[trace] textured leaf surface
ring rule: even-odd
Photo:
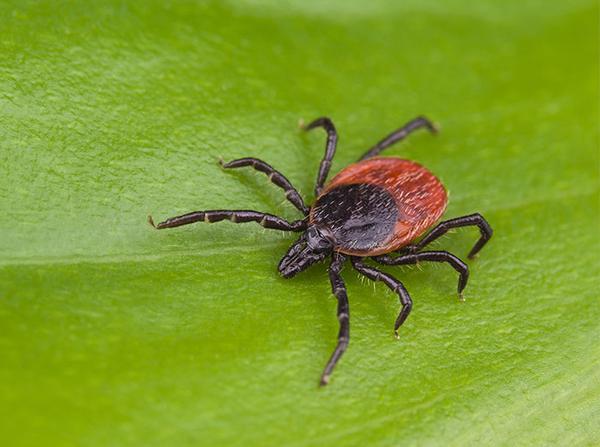
[[[600,373],[598,113],[598,6],[594,1],[544,2],[302,1],[254,2],[101,2],[95,3],[5,2],[0,5],[0,357],[0,442],[4,445],[244,445],[592,445],[600,443]],[[388,153],[420,161],[441,177],[451,193],[447,217],[480,211],[495,228],[495,237],[474,262],[464,304],[455,299],[455,273],[445,266],[393,269],[413,295],[415,306],[398,343],[391,334],[398,301],[384,286],[368,284],[346,267],[352,317],[352,341],[328,388],[317,388],[318,376],[334,345],[338,326],[323,264],[289,281],[279,278],[274,266],[294,237],[248,225],[214,224],[155,232],[144,221],[149,212],[158,219],[201,208],[252,208],[295,217],[295,211],[265,178],[252,172],[222,173],[217,164],[218,157],[260,156],[284,172],[309,200],[324,141],[323,133],[300,134],[296,123],[326,114],[334,119],[342,138],[332,172],[355,160],[369,145],[417,114],[427,114],[443,127],[438,138],[420,132]],[[477,235],[473,229],[450,234],[437,245],[464,257]]]

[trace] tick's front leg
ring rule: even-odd
[[[346,289],[345,285],[340,273],[345,257],[339,254],[334,254],[333,259],[329,267],[329,276],[333,293],[338,301],[337,314],[340,326],[338,336],[338,341],[336,347],[327,364],[321,376],[320,385],[323,386],[328,384],[331,373],[347,348],[349,341],[349,306]]]
[[[272,183],[284,190],[286,198],[299,210],[305,215],[308,215],[309,211],[298,191],[296,189],[286,177],[267,163],[257,158],[248,157],[246,158],[237,159],[226,163],[220,162],[222,167],[225,169],[232,169],[249,166],[260,172],[266,174]]]
[[[228,220],[234,223],[240,223],[255,222],[266,228],[284,231],[293,231],[297,232],[306,230],[307,223],[305,219],[289,222],[275,215],[249,210],[209,210],[205,211],[197,211],[170,218],[156,225],[151,216],[148,216],[148,221],[154,228],[158,229],[173,228],[198,222],[211,223]]]

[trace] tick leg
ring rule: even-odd
[[[266,228],[287,231],[294,231],[298,232],[306,229],[307,224],[305,219],[289,222],[281,218],[271,214],[248,210],[212,210],[208,211],[197,211],[170,218],[156,225],[154,223],[150,215],[148,218],[149,223],[157,229],[171,228],[198,222],[211,223],[226,220],[236,223],[256,222]]]
[[[415,118],[407,123],[402,127],[394,131],[367,151],[359,160],[364,160],[377,155],[382,151],[397,142],[402,140],[414,131],[422,128],[426,128],[433,133],[437,132],[436,128],[430,120],[420,115],[419,117]]]
[[[259,159],[249,157],[234,160],[227,163],[220,162],[223,168],[228,169],[250,166],[256,170],[267,174],[272,183],[273,183],[284,190],[286,198],[299,210],[305,215],[307,215],[309,211],[300,195],[287,178],[282,174],[267,163]]]
[[[392,291],[398,294],[400,302],[402,306],[401,310],[396,320],[394,330],[395,335],[398,339],[398,329],[404,322],[410,313],[412,308],[412,301],[408,292],[405,288],[402,283],[390,275],[377,269],[364,264],[360,258],[352,258],[352,264],[357,271],[373,281],[380,281],[387,285]]]
[[[328,271],[333,293],[338,301],[337,312],[337,317],[339,321],[339,329],[337,345],[328,362],[321,376],[320,383],[321,386],[328,384],[331,373],[348,346],[349,340],[349,306],[346,289],[345,285],[340,273],[345,257],[339,254],[334,254]]]
[[[468,254],[468,258],[472,259],[483,247],[492,236],[493,231],[488,222],[478,213],[460,217],[441,222],[417,243],[403,248],[401,251],[408,251],[413,253],[419,251],[432,242],[445,234],[451,229],[470,226],[476,226],[479,228],[481,235],[479,239]]]
[[[319,127],[323,127],[327,133],[327,138],[325,154],[320,164],[315,189],[315,196],[318,197],[327,178],[336,149],[338,136],[333,122],[328,117],[320,117],[304,127],[304,130],[310,130]]]
[[[467,283],[469,276],[468,266],[460,259],[454,255],[446,251],[425,251],[427,252],[422,252],[407,254],[395,258],[389,255],[374,256],[372,259],[381,264],[388,265],[405,265],[416,264],[421,261],[442,262],[446,262],[459,273],[459,278],[457,290],[460,298],[462,299],[462,293]]]

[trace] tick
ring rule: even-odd
[[[416,264],[426,261],[449,264],[458,274],[458,293],[461,298],[469,276],[468,267],[462,260],[447,251],[423,249],[455,227],[478,226],[481,235],[467,256],[472,259],[492,236],[492,228],[478,212],[440,222],[424,236],[419,238],[440,219],[447,205],[447,193],[442,183],[426,168],[412,161],[378,155],[384,150],[416,130],[423,128],[435,133],[435,126],[425,117],[417,117],[390,134],[367,151],[357,162],[345,168],[328,183],[326,181],[336,149],[338,137],[334,124],[329,118],[320,117],[303,128],[307,130],[322,127],[327,133],[325,153],[319,168],[314,192],[316,199],[311,206],[307,206],[301,196],[285,176],[265,162],[256,158],[242,158],[221,164],[224,169],[251,167],[267,175],[272,183],[284,190],[286,197],[305,217],[291,222],[272,214],[249,210],[217,210],[197,211],[171,218],[155,225],[150,215],[148,221],[157,229],[171,228],[198,222],[211,223],[226,220],[236,223],[255,222],[268,229],[302,233],[279,262],[278,271],[285,278],[291,278],[317,262],[330,258],[328,273],[333,293],[337,300],[337,317],[339,321],[337,344],[321,375],[320,384],[326,385],[335,366],[347,348],[349,341],[349,306],[345,284],[340,273],[345,262],[349,260],[354,270],[374,281],[381,281],[399,297],[401,308],[393,328],[397,338],[399,328],[406,320],[412,309],[412,299],[403,284],[393,276],[365,263],[366,259],[388,266]]]

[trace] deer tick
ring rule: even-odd
[[[447,251],[424,250],[429,244],[456,227],[477,226],[482,234],[467,256],[472,259],[492,236],[492,228],[479,212],[440,222],[423,237],[419,239],[444,213],[447,203],[447,194],[443,185],[429,170],[412,161],[396,158],[378,156],[382,151],[418,129],[425,128],[435,134],[436,128],[427,118],[417,117],[390,134],[366,152],[357,162],[345,168],[328,183],[326,181],[336,149],[338,137],[334,124],[329,118],[320,117],[303,128],[306,130],[322,127],[327,133],[325,153],[319,168],[314,192],[316,199],[311,206],[307,206],[301,196],[286,177],[267,163],[257,158],[242,158],[222,164],[223,168],[230,169],[249,166],[267,175],[272,183],[284,190],[286,198],[303,214],[303,218],[290,222],[272,214],[249,210],[217,210],[197,211],[168,219],[156,225],[149,215],[148,221],[158,229],[171,228],[198,222],[211,223],[227,219],[235,223],[255,222],[268,229],[301,233],[278,264],[278,272],[285,278],[290,278],[318,262],[330,257],[328,272],[333,294],[337,299],[337,315],[339,322],[339,331],[337,344],[321,376],[320,385],[326,385],[334,368],[346,349],[349,341],[349,305],[345,285],[340,273],[346,259],[361,274],[374,281],[381,281],[399,296],[401,309],[394,326],[395,335],[412,310],[412,299],[403,284],[391,275],[365,263],[367,258],[377,263],[390,266],[414,264],[424,261],[447,263],[458,272],[458,293],[461,298],[469,276],[468,266],[460,259]]]

